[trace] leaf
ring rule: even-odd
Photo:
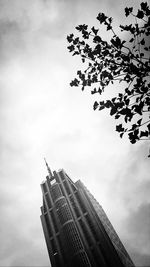
[[[142,110],[144,105],[145,104],[141,101],[139,105],[134,105],[134,111],[140,115],[142,115]]]
[[[129,133],[128,135],[131,143],[134,144],[136,141],[134,137],[133,132]]]
[[[116,114],[115,116],[115,120],[116,119],[120,118],[120,115]]]
[[[128,41],[131,42],[135,41],[134,40],[134,38],[132,38]]]
[[[109,17],[108,20],[111,25],[113,19],[111,18],[113,17]]]
[[[144,47],[144,50],[147,51],[148,51],[148,47]]]
[[[143,57],[144,55],[144,53],[140,53],[140,57]]]
[[[93,94],[97,93],[97,91],[95,87],[91,92],[91,94]]]
[[[112,28],[112,27],[109,23],[107,26],[107,31],[111,30]]]
[[[141,9],[144,11],[146,11],[147,7],[147,2],[142,2],[141,5]]]
[[[130,101],[128,97],[126,100],[125,98],[125,103],[128,107]]]
[[[93,39],[93,40],[96,44],[98,41],[98,43],[102,41],[100,40],[102,40],[100,36],[95,36]]]
[[[93,52],[94,55],[100,54],[101,50],[101,45],[99,44],[97,45],[96,46]]]
[[[99,30],[94,28],[94,25],[91,29],[96,36]]]
[[[103,55],[106,57],[109,53],[109,50],[107,49],[103,51]]]
[[[93,107],[94,110],[96,110],[99,105],[97,101],[95,101]]]
[[[137,18],[141,19],[145,16],[144,15],[143,11],[139,10],[138,11],[138,12],[136,16]]]
[[[67,36],[67,40],[70,44],[71,41],[72,43],[73,37],[75,35],[71,34]]]
[[[74,51],[75,47],[72,45],[71,45],[67,47],[69,51],[70,52]]]
[[[119,37],[114,37],[116,38],[113,38],[110,40],[113,45],[117,48],[121,48],[122,47],[122,43]]]
[[[128,118],[129,117],[125,116],[124,120],[127,124],[128,120]]]
[[[99,109],[99,110],[103,110],[105,107],[104,106],[100,106]]]
[[[148,137],[148,131],[141,131],[140,136],[141,137]]]
[[[118,124],[120,125],[116,125],[116,131],[120,132],[124,132],[124,127],[123,129],[122,124]]]
[[[79,25],[75,28],[79,31],[86,31],[88,27],[89,26],[84,24],[83,25]]]
[[[147,126],[149,133],[150,135],[150,122]]]
[[[126,17],[130,15],[129,14],[133,11],[133,8],[132,7],[128,8],[126,6],[125,11],[125,15]]]
[[[72,87],[73,86],[78,86],[79,84],[79,80],[75,78],[72,82],[71,80],[70,86]]]
[[[132,130],[135,130],[137,127],[137,125],[135,124],[132,125]]]
[[[105,107],[108,108],[112,107],[112,104],[110,100],[107,100],[105,104]]]
[[[120,138],[122,138],[124,134],[124,132],[120,134]]]
[[[97,17],[97,19],[100,23],[101,24],[106,21],[107,17],[104,13],[99,13]]]
[[[128,111],[128,108],[124,108],[118,112],[122,115],[126,115]]]
[[[80,52],[76,51],[71,55],[74,56],[75,55],[79,55],[79,53]]]
[[[140,43],[141,45],[145,45],[145,41],[144,38],[143,38]]]
[[[114,105],[111,109],[110,114],[111,116],[115,114],[117,111],[117,109]]]
[[[102,89],[99,87],[98,91],[101,96],[102,93]]]
[[[137,122],[137,123],[140,127],[142,119],[139,119]]]
[[[130,141],[132,144],[136,143],[137,139],[138,141],[139,139],[138,133],[139,135],[139,130],[137,129],[132,132],[128,134]]]

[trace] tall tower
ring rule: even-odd
[[[46,163],[49,174],[41,185],[43,196],[43,205],[41,208],[41,219],[46,242],[49,255],[52,267],[130,267],[134,265],[120,240],[105,213],[102,208],[92,195],[83,184],[80,180],[74,183],[66,173],[64,170],[56,171],[52,173],[47,163]]]

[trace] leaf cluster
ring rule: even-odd
[[[86,63],[84,71],[78,70],[77,73],[77,77],[69,85],[79,87],[80,86],[83,91],[88,86],[92,94],[97,94],[101,96],[109,85],[113,84],[118,88],[121,82],[120,91],[114,97],[105,101],[95,101],[93,106],[94,110],[110,109],[110,115],[115,117],[115,119],[123,119],[116,127],[116,131],[119,132],[121,139],[125,132],[127,133],[131,143],[135,143],[140,140],[150,139],[150,47],[148,41],[150,33],[150,9],[147,2],[142,2],[136,13],[133,12],[133,7],[125,7],[125,17],[131,16],[134,21],[132,24],[119,26],[121,31],[129,36],[128,40],[123,39],[116,34],[113,28],[113,22],[112,18],[107,16],[103,13],[99,13],[97,17],[98,23],[105,25],[106,31],[110,31],[112,34],[110,41],[103,40],[99,33],[100,30],[94,27],[89,28],[88,25],[83,24],[76,27],[76,29],[80,36],[75,36],[71,34],[67,36],[67,40],[69,43],[68,49],[72,54],[73,56],[77,55],[81,57],[82,62]]]

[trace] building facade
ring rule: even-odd
[[[41,220],[50,260],[52,267],[130,267],[134,265],[106,215],[102,208],[92,195],[83,184],[80,180],[74,183],[66,173],[64,170],[56,171],[52,173],[46,162],[49,174],[41,185],[43,196],[43,205],[41,208]]]

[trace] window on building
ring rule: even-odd
[[[66,190],[68,195],[72,193],[71,192],[68,184],[66,180],[63,181],[64,185],[64,186]]]
[[[66,236],[68,240],[68,245],[71,244],[70,248],[69,248],[70,250],[72,246],[73,253],[75,253],[81,249],[83,249],[82,243],[81,242],[80,237],[76,228],[73,222],[72,223],[66,224],[64,229],[66,233]]]
[[[48,214],[45,214],[45,219],[47,227],[47,232],[48,230],[49,237],[52,237],[53,233],[52,235],[52,228],[50,222],[50,220]]]
[[[79,255],[78,253],[77,256],[77,257],[79,261],[82,266],[83,267],[90,267],[91,265],[89,261],[86,253],[84,252],[86,251],[80,251]]]
[[[92,248],[91,250],[96,266],[97,267],[101,266],[100,265],[100,261],[102,264],[102,266],[106,267],[110,265],[107,265],[103,256],[101,252],[100,254],[100,250],[99,253],[96,248]]]
[[[47,188],[46,183],[43,183],[42,186],[45,194],[47,192]]]
[[[96,241],[99,241],[99,235],[97,231],[96,230],[96,225],[94,225],[93,221],[90,215],[88,213],[85,217],[86,219],[92,234],[93,234],[93,238],[94,237]]]
[[[71,187],[74,192],[78,191],[77,190],[77,187],[72,183],[71,182]]]
[[[58,227],[57,223],[53,209],[52,211],[51,209],[50,214],[52,221],[55,231],[56,232],[58,232]]]
[[[62,196],[62,193],[60,187],[58,183],[54,184],[51,188],[51,193],[53,201],[54,201],[61,196]]]
[[[67,262],[67,259],[64,246],[63,245],[60,235],[57,236],[59,246],[60,248],[61,254],[65,263]]]
[[[75,200],[75,199],[74,195],[71,195],[70,198],[70,202],[73,209],[78,219],[79,215],[80,217],[79,209]]]
[[[67,203],[63,203],[65,204],[62,204],[60,208],[59,207],[57,211],[59,219],[61,224],[63,224],[69,220],[73,219],[72,218],[72,216],[69,208]]]
[[[50,243],[51,241],[51,244],[53,255],[56,253],[57,253],[57,249],[55,240],[53,239],[55,238],[51,239]]]
[[[88,210],[87,209],[83,200],[79,192],[78,192],[75,194],[78,202],[83,213],[84,213]]]
[[[47,212],[46,203],[45,204],[45,199],[43,197],[43,205],[44,213]]]
[[[48,207],[49,208],[53,207],[52,206],[51,199],[50,201],[50,197],[47,193],[45,196]]]
[[[91,237],[88,229],[85,222],[81,219],[80,221],[79,219],[79,223],[81,228],[83,232],[83,234],[88,246],[92,246],[93,242],[92,243],[92,238]]]
[[[66,179],[64,174],[62,170],[63,169],[59,170],[59,174],[61,178],[62,182],[63,181]]]

